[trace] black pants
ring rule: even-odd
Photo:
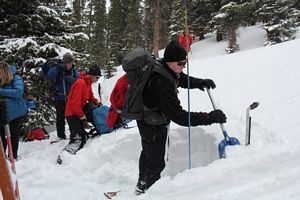
[[[20,117],[13,120],[9,123],[9,128],[11,136],[11,141],[12,145],[13,155],[14,159],[17,159],[18,155],[18,150],[19,142],[20,124],[22,117]],[[0,130],[1,138],[4,150],[5,153],[7,146],[7,142],[5,136],[5,130],[3,125],[0,125]]]
[[[66,101],[64,100],[54,100],[55,107],[56,111],[56,122],[57,136],[60,138],[64,139],[66,138],[65,131],[65,113]]]
[[[68,124],[70,128],[70,141],[68,145],[66,146],[64,150],[68,151],[69,153],[74,154],[84,146],[88,137],[86,132],[83,126],[82,122],[78,116],[72,115],[74,116],[70,116],[66,117]],[[88,121],[94,125],[92,114],[94,106],[92,104],[88,103],[83,109]]]
[[[80,119],[76,116],[75,115],[71,116],[68,116],[67,119],[68,124],[70,128],[70,143],[74,140],[78,139],[82,140],[82,148],[85,143],[85,137],[86,133],[84,129]]]
[[[141,136],[142,150],[139,161],[139,180],[142,180],[146,182],[146,190],[157,181],[162,176],[160,175],[165,166],[164,156],[165,154],[165,147],[168,131],[168,125],[162,125],[156,126],[148,124],[142,120],[138,120],[137,123],[139,130]]]

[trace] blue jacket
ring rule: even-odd
[[[8,120],[9,122],[15,119],[25,115],[27,112],[28,108],[23,98],[22,97],[24,93],[24,84],[23,80],[20,76],[16,74],[16,67],[12,65],[10,65],[11,72],[13,73],[14,77],[14,78],[11,84],[3,86],[0,90],[0,95],[6,97],[7,101],[7,114]]]
[[[63,64],[61,64],[50,69],[47,75],[47,77],[49,85],[53,91],[53,98],[56,100],[66,100],[72,86],[75,81],[75,80],[79,79],[79,72],[72,66],[71,70],[67,71],[66,68],[65,64],[61,63]]]

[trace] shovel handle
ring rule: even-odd
[[[214,100],[212,96],[209,88],[206,88],[206,90],[210,99],[214,110],[217,110],[217,108]],[[226,130],[225,131],[225,127],[223,123],[220,123],[220,126],[221,128],[226,141],[229,141],[230,140]]]

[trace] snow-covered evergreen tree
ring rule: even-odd
[[[121,64],[123,56],[122,50],[123,48],[123,34],[125,29],[126,23],[126,19],[123,17],[125,16],[124,12],[123,7],[120,0],[111,0],[111,4],[108,15],[108,32],[109,60],[113,63],[111,64],[116,66],[120,64]]]
[[[243,4],[238,4],[234,2],[231,2],[221,7],[219,14],[214,17],[215,28],[216,30],[220,30],[227,35],[228,35],[228,47],[226,48],[226,52],[229,53],[233,53],[239,50],[239,46],[237,42],[237,38],[236,31],[239,26],[244,22],[243,19]]]
[[[59,4],[50,3],[48,0],[44,4],[37,1],[1,1],[1,16],[3,16],[0,21],[0,60],[4,60],[23,69],[24,80],[27,88],[28,97],[37,101],[37,108],[29,113],[27,123],[29,128],[33,128],[53,123],[55,118],[52,102],[44,79],[41,73],[40,64],[44,62],[49,58],[56,57],[61,58],[65,52],[72,51],[76,58],[76,64],[81,65],[86,61],[87,56],[84,52],[86,42],[88,38],[86,34],[78,32],[72,32],[71,19],[72,12]],[[47,5],[52,7],[44,6]]]
[[[106,1],[104,0],[99,0],[95,1],[95,10],[94,19],[95,25],[93,28],[93,35],[91,39],[92,43],[90,43],[91,47],[92,57],[92,61],[98,64],[103,68],[107,61],[106,41],[105,35],[106,25],[106,11],[105,13],[106,7]]]
[[[194,35],[194,36],[199,37],[200,41],[202,39],[204,39],[204,34],[206,34],[208,32],[209,28],[209,22],[212,18],[212,14],[214,10],[214,8],[212,2],[209,0],[192,0],[190,5],[191,20],[190,18],[191,24],[191,29]]]
[[[171,39],[177,39],[180,33],[185,29],[184,26],[184,5],[182,0],[173,0],[173,2],[171,8],[170,25],[170,35]]]
[[[141,33],[143,32],[142,30],[142,26],[141,21],[142,23],[141,17],[140,10],[141,12],[140,5],[140,0],[130,0],[129,8],[128,13],[126,25],[124,33],[124,41],[125,45],[124,47],[127,52],[135,48],[136,47],[140,46],[144,47],[143,36]]]
[[[265,0],[262,5],[257,11],[257,13],[260,19],[264,24],[263,27],[267,33],[267,40],[265,45],[270,45],[290,40],[294,38],[296,20],[293,15],[293,10],[292,5],[290,0]]]

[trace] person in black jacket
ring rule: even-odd
[[[160,175],[165,166],[164,156],[165,154],[165,147],[170,121],[172,121],[182,126],[188,126],[188,112],[183,109],[177,95],[177,87],[188,88],[188,76],[181,71],[185,68],[187,52],[180,44],[178,41],[171,41],[167,46],[164,53],[164,58],[156,62],[156,67],[160,67],[162,71],[166,71],[168,73],[159,73],[153,72],[148,81],[143,92],[144,105],[152,111],[147,113],[143,120],[137,120],[137,123],[141,137],[142,149],[139,161],[139,177],[135,192],[138,195],[143,193],[153,185],[160,177]],[[190,126],[206,125],[210,125],[214,123],[222,123],[226,122],[226,115],[220,110],[215,110],[208,113],[204,112],[190,112]],[[214,89],[216,86],[213,80],[209,79],[201,79],[190,77],[190,89],[197,88],[203,91],[206,88]],[[150,120],[154,118],[158,120]],[[162,74],[167,74],[167,76]]]

